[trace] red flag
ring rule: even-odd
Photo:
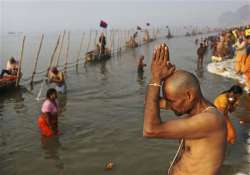
[[[142,28],[139,26],[137,26],[137,30],[141,30]]]
[[[100,27],[105,28],[107,28],[108,25],[107,22],[106,22],[102,20],[100,22]]]

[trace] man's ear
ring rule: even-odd
[[[193,93],[190,91],[186,91],[186,95],[187,99],[189,102],[193,101],[194,97]]]

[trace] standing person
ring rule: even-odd
[[[203,44],[204,43],[200,43],[200,46],[197,50],[197,57],[198,55],[197,65],[198,69],[202,68],[203,66],[203,61],[205,52],[205,48]]]
[[[4,74],[16,76],[18,72],[19,64],[18,66],[18,61],[13,57],[11,57],[7,62],[6,69],[3,69],[1,73],[0,77],[3,77],[4,75]]]
[[[146,67],[146,64],[144,62],[144,57],[145,56],[141,55],[139,60],[137,68],[137,72],[140,73],[144,72],[144,67]]]
[[[65,81],[63,72],[58,70],[57,67],[53,67],[53,68],[49,70],[48,79],[49,77],[49,82],[51,83],[55,83],[56,85],[56,90],[61,93],[65,93],[66,89],[65,85]]]
[[[106,38],[104,34],[104,32],[102,32],[99,38],[100,51],[98,52],[101,54],[105,53],[106,43]]]
[[[41,135],[43,136],[50,137],[54,135],[58,135],[59,134],[58,127],[58,117],[59,107],[57,99],[57,93],[56,89],[52,88],[49,88],[46,95],[46,99],[44,102],[42,106],[41,111],[42,112],[38,119],[38,126],[40,129]]]
[[[234,48],[235,46],[236,52],[235,68],[236,73],[241,74],[242,74],[242,70],[245,62],[246,54],[246,43],[241,35],[238,40],[233,46]]]
[[[214,103],[214,104],[217,108],[217,109],[223,113],[226,122],[227,130],[227,141],[229,144],[233,144],[235,142],[236,136],[236,132],[231,120],[230,121],[229,114],[230,113],[232,113],[236,108],[239,103],[239,99],[240,97],[243,93],[243,91],[241,87],[237,85],[233,85],[229,90],[223,92],[218,96],[215,98]]]
[[[170,167],[168,174],[171,175],[217,175],[224,160],[226,144],[226,127],[224,119],[220,112],[207,100],[203,97],[198,80],[193,74],[182,70],[175,70],[175,67],[169,62],[168,51],[168,47],[164,44],[154,50],[151,67],[151,79],[146,92],[146,95],[144,111],[144,122],[143,133],[144,137],[168,139],[182,139],[181,145],[176,157]],[[160,107],[171,110],[181,117],[164,121],[163,122],[160,116]],[[162,83],[163,83],[162,88],[163,97],[160,101],[160,92]]]
[[[245,61],[243,65],[241,71],[242,69],[243,76],[246,81],[246,86],[248,95],[250,95],[250,36],[247,36],[246,39],[247,44],[246,45],[246,49],[247,47],[246,52],[247,52],[246,54]]]

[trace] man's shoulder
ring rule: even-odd
[[[214,128],[224,126],[225,123],[223,115],[220,111],[218,111],[216,107],[214,107],[204,112],[197,114],[197,117],[199,117],[203,119],[204,121],[205,122],[210,126]]]

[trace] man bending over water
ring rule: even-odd
[[[207,100],[203,97],[198,80],[194,75],[186,71],[180,70],[175,70],[175,66],[169,62],[169,54],[168,47],[164,44],[163,44],[154,50],[151,67],[151,79],[147,89],[144,114],[144,126],[143,133],[145,137],[153,138],[174,139],[182,139],[178,153],[170,167],[168,174],[175,175],[217,175],[224,159],[226,144],[226,125],[222,114]],[[180,118],[162,121],[160,117],[160,107],[164,109],[171,109]],[[163,99],[160,99],[160,91],[162,82]]]

